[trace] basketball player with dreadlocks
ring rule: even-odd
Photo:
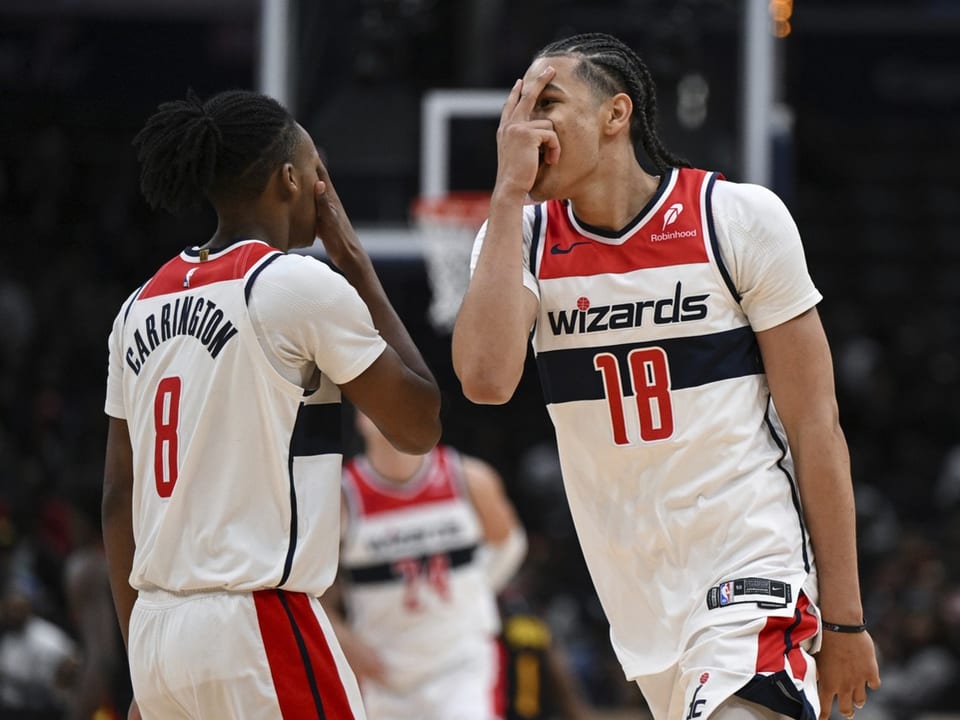
[[[111,333],[106,412],[110,416],[103,497],[103,529],[113,595],[129,657],[135,699],[143,718],[304,718],[361,720],[364,716],[358,687],[317,598],[333,582],[338,562],[341,460],[339,412],[341,393],[374,422],[396,447],[409,452],[426,452],[440,439],[439,388],[385,295],[370,260],[356,236],[310,136],[277,101],[253,92],[227,91],[202,102],[195,96],[161,105],[134,140],[141,163],[141,189],[150,204],[176,213],[207,200],[217,212],[218,226],[210,240],[182,251],[130,296],[118,314]],[[311,245],[318,235],[341,275],[314,258],[285,252]]]
[[[566,492],[593,581],[611,626],[611,641],[628,679],[636,680],[657,720],[828,717],[835,698],[841,713],[850,718],[879,680],[874,648],[862,618],[848,452],[838,420],[830,352],[815,306],[821,298],[808,275],[798,230],[783,203],[765,188],[726,181],[716,173],[695,169],[666,150],[657,135],[655,87],[646,66],[628,46],[606,34],[587,34],[560,40],[542,49],[508,96],[498,129],[498,170],[489,216],[475,243],[472,278],[453,333],[453,361],[466,396],[477,403],[506,403],[518,385],[530,336],[547,404],[557,435]],[[653,173],[638,160],[643,149]]]

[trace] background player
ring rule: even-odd
[[[114,598],[128,650],[135,698],[145,718],[282,717],[363,718],[357,686],[316,598],[332,583],[337,567],[341,457],[339,409],[341,391],[404,450],[425,452],[440,438],[439,394],[435,381],[386,298],[367,255],[357,239],[311,138],[275,100],[253,92],[229,91],[202,102],[194,96],[161,105],[134,140],[142,164],[141,189],[152,206],[179,212],[207,199],[217,212],[217,232],[202,246],[189,248],[166,264],[122,305],[111,334],[106,410],[110,417],[103,499],[104,535]],[[311,245],[318,234],[340,275],[316,259],[285,252]]]
[[[466,395],[477,403],[505,403],[518,385],[531,331],[547,405],[557,432],[564,482],[584,554],[611,626],[611,640],[628,678],[637,680],[656,718],[755,717],[827,715],[836,696],[840,712],[850,717],[879,679],[873,645],[863,623],[856,559],[853,500],[846,444],[839,426],[829,349],[815,307],[820,298],[807,273],[799,235],[786,207],[766,189],[720,181],[715,174],[692,169],[666,150],[656,134],[656,96],[650,72],[632,50],[610,35],[590,34],[559,41],[543,49],[509,94],[498,132],[498,172],[488,220],[476,240],[473,277],[453,331],[453,361]],[[641,145],[656,175],[637,161]],[[816,668],[809,655],[820,647]],[[524,207],[528,195],[539,204]]]
[[[515,586],[510,585],[500,594],[499,601],[502,628],[500,638],[503,691],[506,698],[504,720],[587,720],[590,716],[589,706],[579,680],[572,671],[566,658],[555,644],[548,624],[532,609],[526,599]]]
[[[369,418],[358,412],[356,425],[364,442],[364,452],[345,465],[343,476],[344,513],[340,587],[349,624],[335,624],[345,652],[358,676],[370,720],[492,720],[502,717],[503,692],[499,678],[500,654],[495,640],[499,627],[495,593],[511,578],[526,554],[526,538],[496,472],[484,462],[441,445],[424,454],[408,454],[393,447]],[[337,598],[329,593],[325,600],[328,608]]]

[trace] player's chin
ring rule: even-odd
[[[313,233],[299,233],[294,236],[292,235],[290,239],[289,249],[302,249],[311,247],[314,243],[316,239],[316,235]]]
[[[542,202],[553,199],[563,199],[563,196],[557,183],[553,182],[548,178],[544,176],[543,168],[541,169],[534,184],[527,195],[535,202]]]

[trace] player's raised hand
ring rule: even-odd
[[[867,699],[866,688],[875,689],[881,685],[873,640],[867,632],[853,634],[825,632],[820,651],[816,656],[820,702],[820,720],[828,720],[835,697],[839,713],[846,718],[853,718],[856,709],[863,707]]]
[[[340,267],[345,254],[350,252],[352,246],[359,246],[359,241],[336,191],[326,167],[321,164],[318,173],[320,179],[314,185],[314,196],[317,216],[316,225],[316,235],[322,242],[329,257],[336,266]]]
[[[558,161],[560,153],[560,144],[552,123],[548,120],[534,119],[534,110],[539,97],[557,72],[549,66],[535,76],[524,80],[517,80],[508,97],[503,109],[497,133],[498,165],[496,184],[498,190],[526,194],[533,186],[536,180],[541,161],[551,165]]]

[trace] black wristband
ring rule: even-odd
[[[866,623],[855,625],[846,625],[831,623],[822,620],[822,627],[826,630],[834,632],[853,634],[862,633],[866,631],[867,627]]]

